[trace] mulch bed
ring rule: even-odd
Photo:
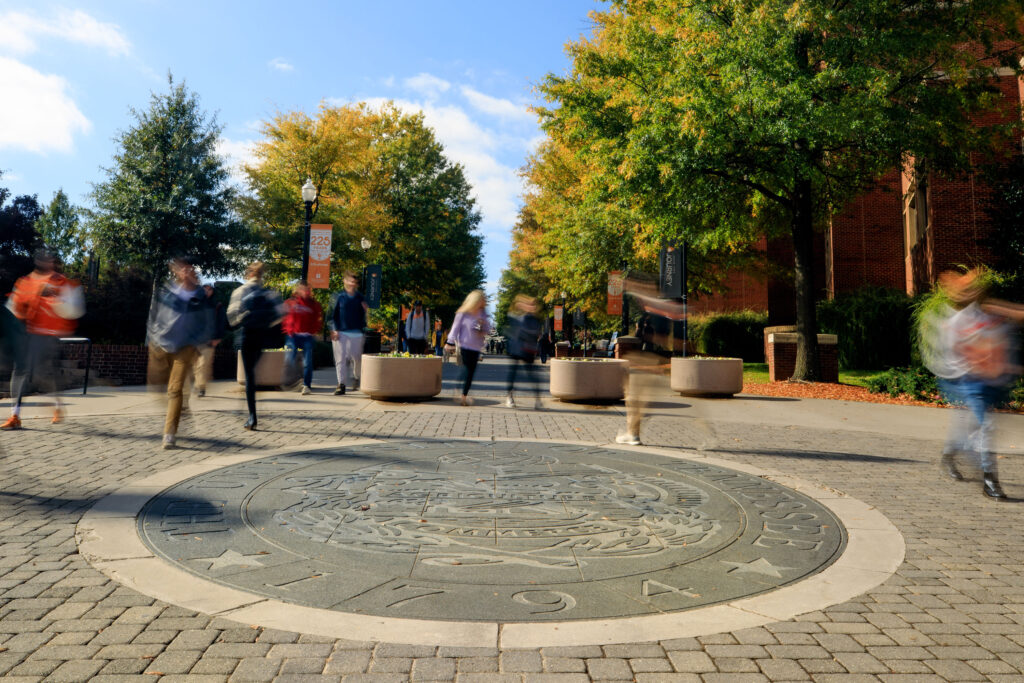
[[[743,383],[743,393],[753,395],[840,400],[905,405],[944,407],[937,404],[918,400],[905,395],[896,398],[884,393],[872,393],[863,387],[845,384],[783,381],[771,383]]]

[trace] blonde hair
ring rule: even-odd
[[[245,279],[248,280],[255,279],[262,282],[265,267],[263,262],[259,261],[255,261],[247,266],[245,273]]]
[[[469,293],[462,304],[457,310],[458,313],[467,313],[474,312],[486,299],[484,292],[478,289],[479,290],[474,290]]]

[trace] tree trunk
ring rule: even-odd
[[[812,186],[810,180],[801,180],[797,183],[791,229],[795,256],[794,283],[796,304],[797,351],[793,379],[808,381],[819,381],[821,377],[814,292],[814,274],[813,270],[814,252],[814,206]]]

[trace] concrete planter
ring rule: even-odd
[[[550,363],[550,394],[563,401],[616,401],[624,398],[624,387],[627,377],[628,361],[613,359],[596,359],[580,360],[552,359]]]
[[[400,357],[363,354],[361,364],[360,390],[374,399],[394,400],[399,399],[426,399],[439,395],[442,388],[442,373],[443,361],[442,357],[428,356]]]
[[[688,396],[718,396],[729,397],[742,391],[743,381],[743,361],[739,358],[710,358],[694,357],[690,358],[672,357],[671,362],[670,385],[672,390]]]
[[[289,367],[285,361],[287,351],[281,350],[264,351],[255,367],[256,386],[276,387],[293,384],[300,378],[297,367],[293,366]],[[237,359],[236,379],[238,383],[244,385],[245,381],[244,371],[240,351],[236,353]]]

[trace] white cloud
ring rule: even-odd
[[[295,67],[280,57],[276,57],[268,62],[268,66],[276,70],[284,72],[289,72],[293,71]]]
[[[128,56],[131,52],[131,44],[116,24],[101,22],[83,11],[62,9],[52,16],[46,17],[13,11],[0,14],[0,52],[19,55],[29,54],[38,50],[40,40],[47,41],[54,39],[106,50],[111,56]]]
[[[215,151],[223,158],[232,182],[241,187],[245,186],[247,179],[242,170],[242,165],[251,164],[255,159],[253,152],[255,141],[249,140],[234,140],[221,137],[216,144]]]
[[[442,94],[450,89],[451,84],[447,81],[427,73],[421,73],[415,76],[405,79],[403,83],[408,88],[430,100],[435,100]]]
[[[462,165],[483,218],[482,227],[487,236],[505,236],[517,219],[523,185],[516,168],[501,162],[498,158],[504,143],[502,136],[480,125],[464,110],[457,106],[378,98],[366,100],[371,107],[378,107],[391,100],[402,111],[411,112],[422,111],[426,124],[434,130],[449,159]]]
[[[0,106],[0,149],[18,149],[39,153],[50,151],[70,152],[73,147],[74,133],[90,131],[91,124],[66,92],[68,85],[64,79],[56,75],[42,73],[13,59],[0,56],[0,92],[4,93],[6,101],[18,106]]]
[[[517,104],[508,99],[493,97],[482,93],[468,86],[462,86],[461,91],[463,95],[474,108],[481,112],[504,119],[535,122],[535,117],[527,108],[526,104]]]

